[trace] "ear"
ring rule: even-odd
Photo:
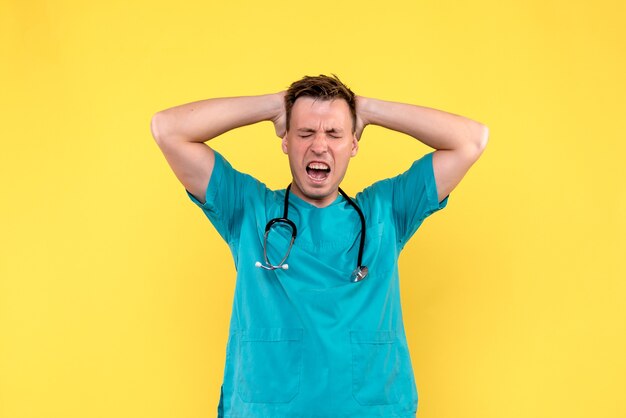
[[[357,138],[356,133],[353,133],[352,145],[351,156],[352,157],[356,156],[358,152],[359,146],[359,142]]]
[[[286,132],[282,139],[281,143],[282,149],[284,153],[284,154],[288,154],[288,147],[287,134]]]

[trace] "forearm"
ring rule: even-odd
[[[271,120],[278,116],[284,107],[283,97],[280,93],[255,96],[247,96],[223,98],[216,98],[193,102],[174,107],[159,112],[153,116],[153,125],[158,133],[159,139],[176,138],[192,142],[204,142],[235,128],[267,120]]]
[[[425,144],[437,150],[455,150],[465,148],[474,148],[479,149],[483,148],[487,137],[487,128],[480,123],[461,116],[430,108],[415,105],[386,101],[370,98],[358,97],[358,104],[359,113],[365,125],[372,124],[380,126],[407,134],[419,140]]]

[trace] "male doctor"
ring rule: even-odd
[[[380,417],[415,418],[418,397],[401,312],[397,260],[403,247],[427,216],[446,206],[449,195],[486,148],[488,129],[482,124],[458,115],[424,107],[357,96],[335,76],[320,75],[295,81],[286,92],[256,96],[217,98],[185,104],[158,112],[152,117],[151,132],[190,200],[200,208],[228,244],[235,262],[237,277],[218,413],[218,417],[293,418]],[[417,159],[406,171],[392,178],[378,181],[351,198],[339,187],[351,158],[357,154],[363,129],[371,124],[402,132],[436,149]],[[222,155],[204,143],[234,128],[263,121],[272,121],[290,165],[292,181],[285,189],[271,190],[253,176],[236,171]]]

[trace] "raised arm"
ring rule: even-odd
[[[461,116],[430,108],[415,105],[386,101],[358,96],[357,101],[357,114],[361,128],[369,124],[377,125],[407,134],[415,138],[436,150],[433,156],[433,166],[439,201],[444,200],[458,184],[470,168],[478,159],[486,146],[488,137],[488,128],[480,123]]]
[[[158,112],[152,117],[151,124],[152,135],[178,179],[190,193],[194,195],[203,204],[206,190],[213,170],[215,158],[213,151],[205,142],[235,128],[267,120],[274,122],[277,135],[282,137],[284,133],[284,92],[266,95],[208,99],[174,107]]]

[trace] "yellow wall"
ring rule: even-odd
[[[191,417],[216,416],[235,273],[227,247],[172,174],[149,131],[151,115],[167,107],[211,97],[277,92],[305,74],[336,73],[359,94],[435,107],[471,117],[490,126],[490,142],[483,156],[452,195],[448,207],[427,220],[405,250],[400,262],[405,320],[420,397],[419,418],[626,417],[626,266],[626,186],[626,115],[626,8],[623,1],[384,1],[246,2],[84,1],[2,1],[0,8],[1,145],[0,152],[0,418]],[[397,174],[429,149],[411,138],[372,126],[365,131],[359,156],[353,162],[343,187],[352,194],[377,179]],[[288,167],[270,123],[263,123],[226,134],[211,143],[240,170],[254,173],[271,187],[282,188],[289,182]]]

